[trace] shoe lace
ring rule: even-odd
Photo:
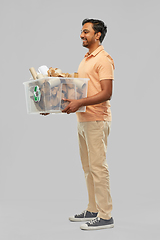
[[[82,213],[78,214],[75,215],[78,216],[85,214],[84,215],[85,218],[87,210],[84,210]]]
[[[99,221],[101,219],[97,217],[96,218],[91,220],[91,221],[88,223],[93,224]]]

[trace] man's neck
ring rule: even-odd
[[[89,54],[90,54],[96,50],[100,45],[101,47],[101,44],[99,43],[95,45],[94,45],[89,48]]]

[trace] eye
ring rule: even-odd
[[[81,35],[83,32],[85,34],[89,33],[89,31],[85,30],[81,31]]]

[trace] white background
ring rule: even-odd
[[[160,19],[159,14],[160,4],[158,0],[147,1],[137,0],[133,1],[121,0],[78,1],[68,0],[50,1],[24,0],[1,0],[0,19],[1,42],[0,47],[0,75],[1,79],[0,96],[1,103],[0,132],[1,141],[0,151],[0,235],[2,240],[42,239],[46,240],[55,239],[86,239],[90,236],[94,239],[100,238],[119,239],[160,239],[160,222],[159,165],[160,156],[159,151],[160,116],[159,111],[160,74],[159,70],[160,58],[160,38],[159,27]],[[82,45],[80,38],[81,23],[84,18],[97,18],[103,20],[109,28],[103,43],[104,48],[114,59],[116,69],[115,73],[114,88],[111,105],[113,119],[111,132],[109,139],[107,159],[110,171],[111,189],[114,207],[113,214],[115,225],[114,229],[87,233],[80,230],[79,225],[68,222],[68,215],[76,213],[85,209],[87,204],[87,194],[84,177],[80,161],[77,137],[77,128],[76,115],[55,114],[45,117],[38,115],[28,115],[26,109],[25,95],[23,82],[28,81],[30,77],[29,67],[33,67],[37,70],[39,66],[58,67],[64,72],[76,72],[80,62],[87,51]]]

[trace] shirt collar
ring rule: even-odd
[[[101,44],[95,51],[90,54],[89,53],[89,52],[85,54],[85,57],[96,56],[100,51],[104,50],[104,48]]]

